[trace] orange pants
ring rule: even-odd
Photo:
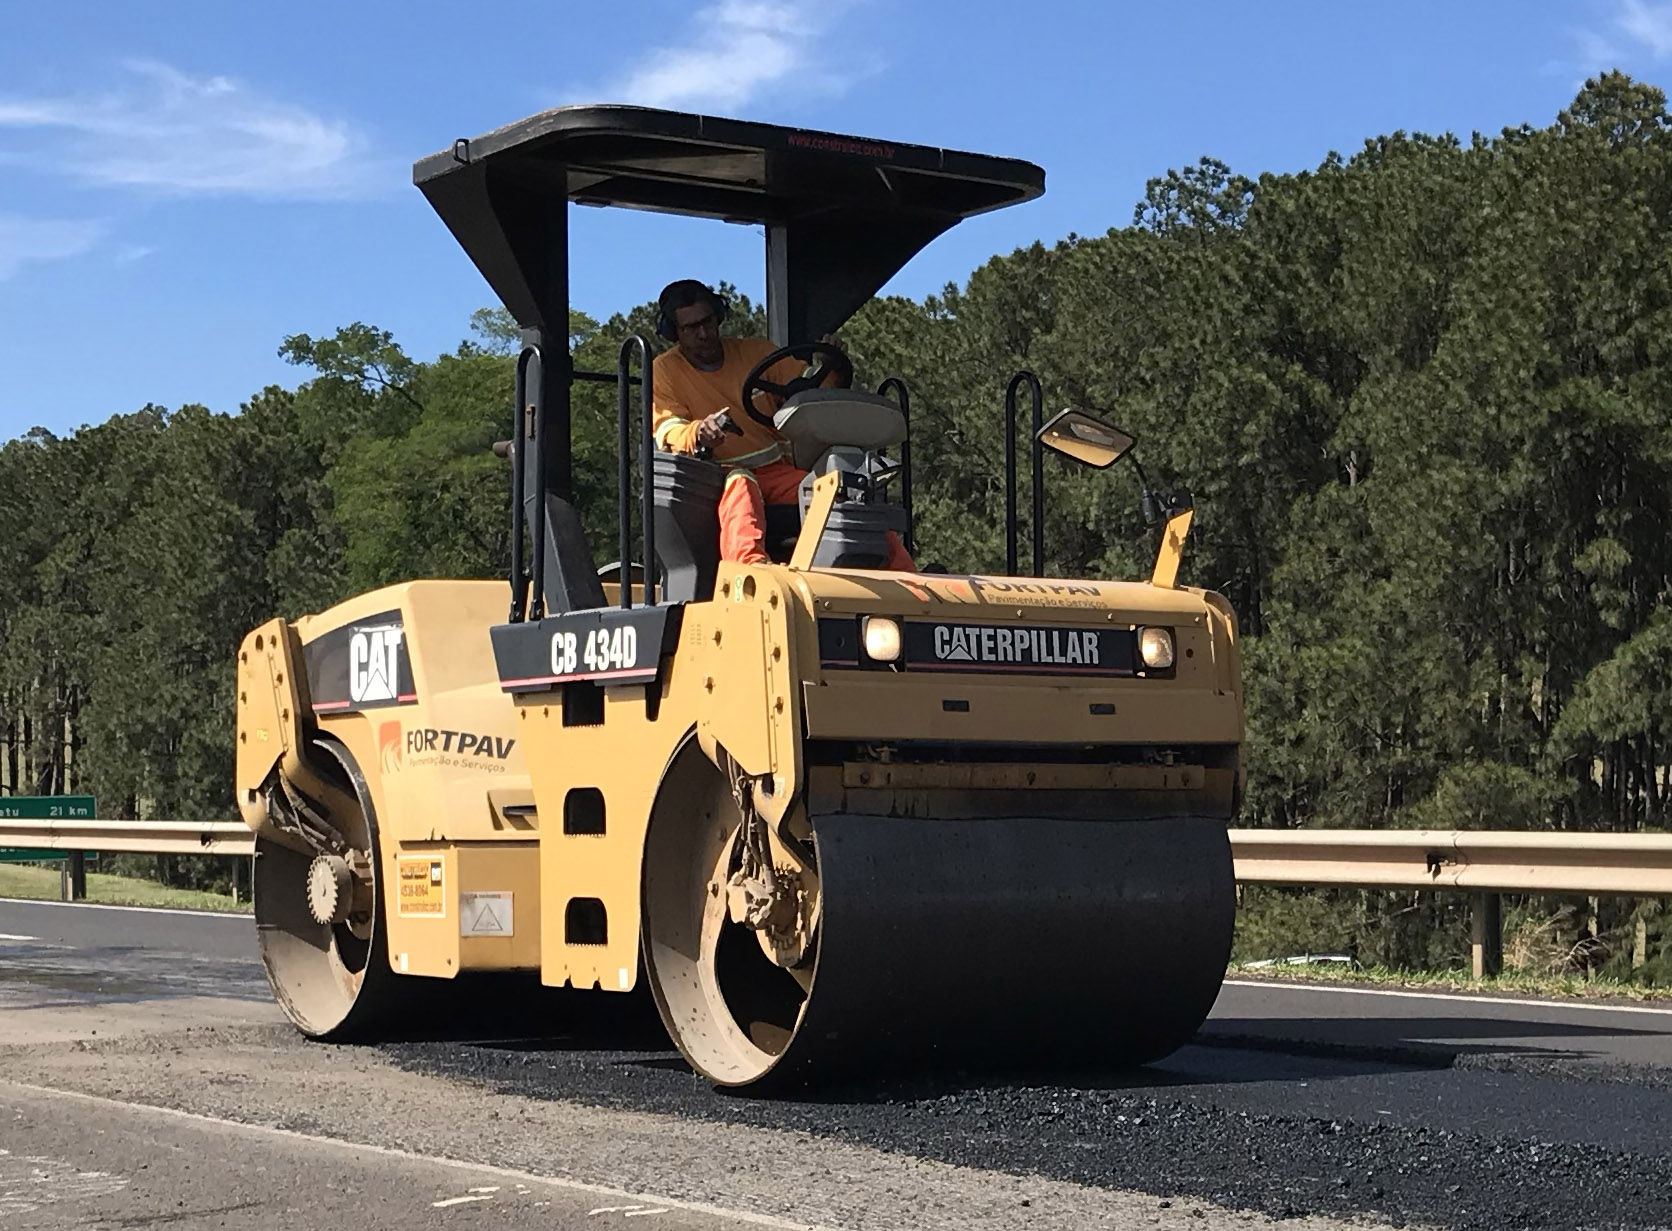
[[[752,470],[734,470],[728,477],[718,508],[720,528],[720,553],[723,560],[745,563],[765,563],[769,561],[765,539],[767,504],[788,505],[798,504],[800,484],[808,472],[780,459]],[[896,532],[888,531],[890,554],[884,566],[888,570],[916,572],[915,563]]]

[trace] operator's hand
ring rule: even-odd
[[[820,342],[824,344],[846,353],[846,347],[840,336],[834,333],[828,333],[820,338]]]
[[[724,416],[729,415],[729,408],[720,412],[717,412],[697,421],[696,442],[698,447],[712,449],[724,440],[725,432],[722,425]]]

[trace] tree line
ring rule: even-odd
[[[1051,410],[1073,404],[1131,430],[1152,482],[1192,492],[1198,512],[1183,579],[1227,594],[1244,633],[1250,743],[1245,825],[1630,830],[1665,828],[1672,789],[1672,319],[1672,123],[1660,90],[1613,73],[1591,81],[1552,124],[1468,139],[1394,132],[1300,174],[1245,176],[1210,158],[1152,180],[1129,225],[997,257],[939,296],[873,300],[843,331],[863,381],[910,380],[919,559],[973,572],[1003,567],[1002,390],[1018,368],[1040,375]],[[230,816],[233,654],[243,631],[271,615],[314,612],[363,589],[416,576],[503,576],[509,549],[506,472],[489,447],[508,431],[515,332],[502,310],[483,310],[457,351],[420,363],[386,332],[361,324],[282,343],[306,380],[260,391],[236,415],[149,406],[60,438],[39,429],[0,447],[0,793],[96,792],[105,815]],[[1346,893],[1258,894],[1244,947],[1353,947],[1368,960],[1445,963],[1465,952],[1460,910],[1443,899]],[[1047,459],[1047,573],[1143,577],[1154,547],[1132,471],[1080,472]],[[1549,957],[1672,978],[1672,931],[1655,903],[1528,903],[1526,941]],[[614,558],[614,390],[583,384],[575,396],[575,483],[599,560]],[[601,323],[574,313],[570,339],[577,367],[612,370],[619,338],[654,323],[649,304]],[[762,333],[761,311],[729,288],[733,330]]]

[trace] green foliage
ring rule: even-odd
[[[924,302],[873,300],[842,330],[865,385],[897,372],[910,379],[919,557],[965,571],[1002,566],[1003,387],[1019,367],[1042,377],[1049,411],[1076,404],[1132,430],[1154,484],[1192,491],[1198,512],[1184,580],[1224,592],[1242,622],[1248,695],[1249,774],[1244,823],[1273,826],[1666,828],[1672,777],[1672,263],[1672,126],[1661,91],[1611,73],[1590,82],[1551,126],[1461,139],[1394,132],[1300,174],[1245,176],[1210,158],[1152,179],[1129,227],[1002,255]],[[266,389],[236,416],[148,407],[60,440],[40,431],[0,447],[0,789],[95,788],[111,811],[225,815],[229,811],[231,658],[240,634],[267,615],[319,610],[359,590],[416,575],[501,576],[509,548],[505,468],[489,447],[509,432],[516,323],[497,307],[476,313],[457,352],[419,363],[387,332],[356,322],[327,337],[289,336],[279,352],[309,376],[296,390]],[[1246,894],[1241,952],[1345,946],[1391,966],[1459,964],[1468,950],[1462,906],[1424,894]],[[1045,466],[1047,571],[1061,575],[1142,576],[1154,552],[1132,468],[1079,472],[1050,457]],[[1663,977],[1672,930],[1654,904],[1603,903],[1594,909],[1525,908],[1548,960],[1587,970],[1622,966]],[[616,399],[610,384],[577,384],[571,411],[576,499],[599,561],[615,556]],[[655,336],[653,303],[600,322],[574,312],[568,341],[577,368],[612,373],[625,335]],[[763,310],[725,286],[732,334],[764,334]]]

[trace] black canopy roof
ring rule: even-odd
[[[766,225],[768,308],[772,336],[780,342],[807,339],[836,328],[928,242],[963,218],[1030,199],[1044,192],[1044,172],[1029,162],[813,131],[636,107],[589,105],[557,108],[453,146],[414,164],[414,181],[521,325],[561,336],[567,333],[567,203],[620,206]]]

